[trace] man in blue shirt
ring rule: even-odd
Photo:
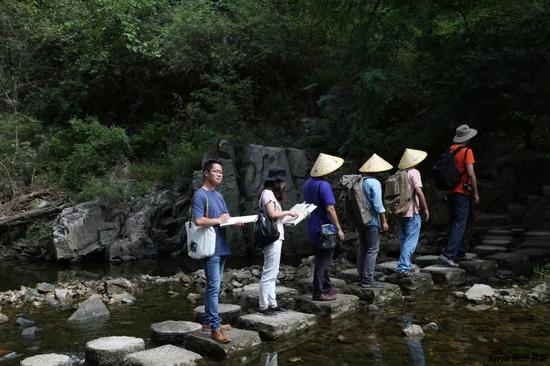
[[[372,215],[372,220],[360,229],[360,245],[357,258],[357,268],[360,278],[361,286],[367,288],[383,288],[384,284],[374,280],[373,274],[380,243],[380,230],[387,232],[389,229],[382,200],[382,189],[380,181],[376,177],[381,173],[390,170],[393,166],[374,153],[363,165],[358,171],[368,175],[363,181],[364,192],[367,205]]]
[[[306,202],[315,204],[317,207],[311,214],[308,221],[308,238],[315,251],[315,263],[313,283],[313,300],[322,301],[328,301],[336,299],[337,289],[332,287],[329,276],[329,272],[333,257],[334,249],[324,249],[320,247],[320,237],[322,225],[332,223],[336,230],[337,235],[340,240],[344,240],[345,237],[339,222],[335,207],[336,201],[330,184],[327,180],[327,177],[341,167],[344,161],[341,158],[321,153],[317,159],[310,173],[310,178],[304,183],[304,198]]]
[[[197,226],[213,226],[216,233],[216,242],[214,255],[203,260],[203,266],[206,278],[205,303],[205,313],[203,321],[203,329],[210,327],[212,339],[220,343],[228,343],[231,339],[223,332],[232,328],[227,324],[222,324],[218,310],[219,294],[224,267],[227,258],[231,253],[227,240],[225,228],[220,227],[220,224],[226,223],[230,216],[222,194],[216,191],[216,187],[221,184],[223,177],[223,167],[220,161],[216,160],[208,160],[203,167],[203,186],[194,192],[192,210],[192,216]]]

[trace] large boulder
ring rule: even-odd
[[[94,294],[79,306],[79,307],[71,316],[68,320],[73,323],[83,323],[101,320],[104,320],[109,317],[110,313],[99,295]]]
[[[99,241],[99,228],[104,223],[103,210],[97,201],[92,202],[87,202],[71,207],[63,209],[56,219],[53,226],[53,239],[55,250],[57,260],[61,260],[78,261],[83,257],[90,254],[103,251],[104,248]]]

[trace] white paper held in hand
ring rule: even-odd
[[[246,216],[230,217],[228,221],[224,224],[220,224],[220,227],[230,226],[235,225],[239,223],[244,223],[242,224],[248,223],[252,223],[256,221],[257,219],[257,215],[248,215]]]
[[[310,215],[317,207],[315,204],[303,202],[295,205],[289,210],[298,212],[298,217],[295,218],[290,216],[286,216],[282,221],[283,224],[290,226],[294,226],[298,224]]]

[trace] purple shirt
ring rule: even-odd
[[[312,212],[308,221],[308,239],[311,245],[319,244],[319,235],[321,230],[321,226],[328,223],[331,223],[325,206],[334,206],[336,203],[332,189],[328,181],[324,179],[311,177],[304,183],[304,199],[306,203],[313,203],[318,207]]]

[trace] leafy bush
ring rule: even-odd
[[[129,202],[130,198],[144,195],[148,191],[150,187],[144,183],[130,180],[120,179],[115,179],[106,177],[98,178],[93,177],[86,181],[83,185],[80,192],[76,196],[77,200],[83,202],[97,199],[101,199],[108,208],[115,210],[122,208]]]

